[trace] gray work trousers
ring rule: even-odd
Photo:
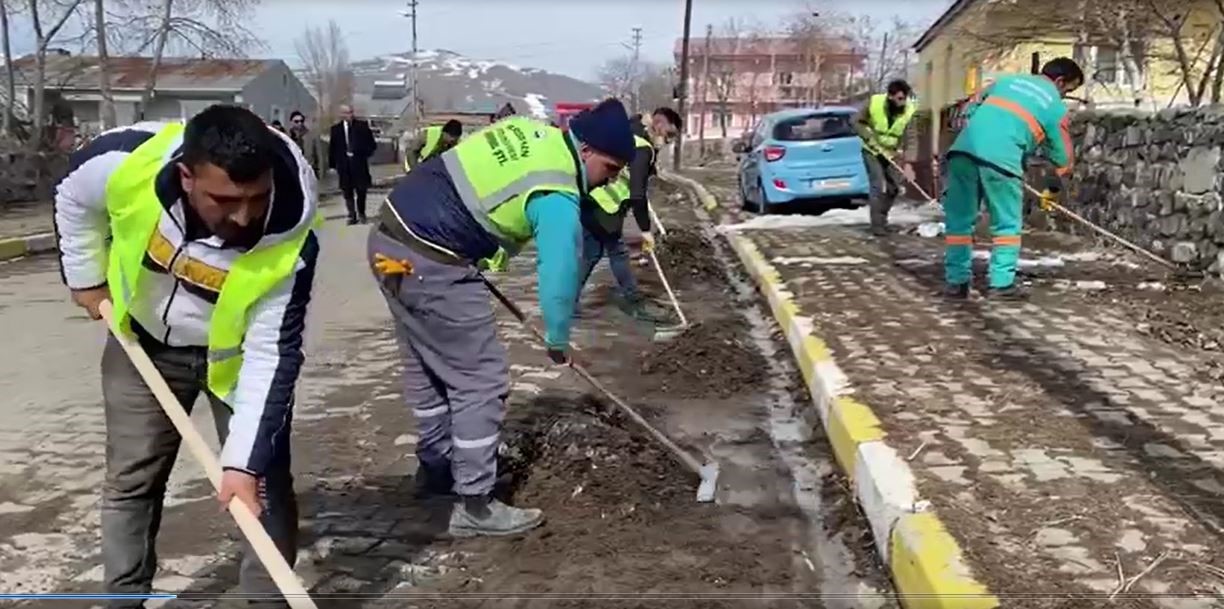
[[[161,522],[164,494],[182,439],[114,336],[109,336],[101,362],[106,429],[106,474],[101,515],[102,553],[107,592],[115,594],[149,594],[156,569],[156,539]],[[291,566],[295,561],[299,518],[290,467],[290,453],[287,440],[261,480],[262,524]],[[179,348],[146,344],[146,351],[182,405],[189,411],[206,383],[207,354],[205,348]],[[239,575],[241,592],[249,597],[265,599],[252,606],[287,607],[277,588],[248,544],[244,546]],[[227,405],[208,395],[219,438],[226,439],[230,415]],[[111,608],[139,608],[143,601],[113,600]],[[282,433],[288,438],[288,427]]]
[[[507,352],[497,337],[495,316],[489,294],[475,267],[440,263],[387,236],[376,226],[372,231],[367,245],[371,262],[376,254],[410,262],[414,270],[408,275],[387,277],[376,276],[394,319],[396,334],[404,363],[403,379],[405,399],[413,411],[418,431],[417,456],[423,469],[441,478],[448,470],[454,480],[454,492],[465,497],[491,494],[497,475],[497,454],[509,385]]]
[[[905,178],[883,157],[864,149],[863,156],[869,182],[869,200],[870,220],[872,227],[883,227],[887,225],[889,214],[900,192],[902,182]]]

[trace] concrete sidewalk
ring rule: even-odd
[[[55,251],[56,245],[53,222],[53,209],[50,202],[30,202],[9,204],[0,209],[0,261],[34,254]],[[379,165],[371,168],[374,188],[389,188],[403,173],[402,167],[395,165]],[[330,174],[320,180],[320,199],[334,197],[340,194],[335,175]]]
[[[958,305],[940,299],[942,242],[905,235],[876,241],[860,225],[819,226],[805,218],[786,229],[786,220],[769,223],[773,228],[731,230],[728,236],[771,302],[816,396],[820,419],[871,523],[879,551],[909,607],[1072,607],[1100,603],[1116,591],[1126,607],[1213,607],[1224,590],[1224,561],[1218,552],[1224,531],[1224,391],[1212,353],[1157,340],[1124,298],[1086,298],[1072,289],[1083,276],[1059,279],[1048,269],[1035,278],[1034,300],[1021,305],[976,300]],[[725,223],[739,221],[732,178],[713,188]],[[1144,273],[1128,263],[1109,277],[1138,288]],[[1169,311],[1194,294],[1162,293]]]

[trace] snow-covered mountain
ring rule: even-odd
[[[449,50],[421,51],[416,57],[420,96],[427,112],[456,111],[494,111],[509,101],[520,114],[548,118],[555,103],[596,101],[606,95],[599,85],[533,68],[524,68],[503,62],[472,59]],[[401,114],[409,102],[413,58],[411,53],[389,55],[352,63],[356,80],[355,101],[359,111],[366,115],[389,116]]]

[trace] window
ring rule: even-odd
[[[782,141],[814,141],[855,136],[851,121],[851,115],[847,113],[818,113],[786,119],[778,123],[773,130],[774,139]]]
[[[1117,45],[1090,45],[1076,44],[1073,49],[1073,59],[1082,66],[1090,67],[1090,78],[1096,82],[1106,84],[1128,84],[1129,76],[1125,66],[1123,55]],[[1143,41],[1135,41],[1130,44],[1130,57],[1141,72],[1144,68],[1147,49]]]
[[[1119,54],[1116,47],[1097,47],[1096,52],[1095,73],[1097,81],[1108,84],[1114,84],[1119,82],[1120,60]]]
[[[792,85],[794,78],[794,74],[791,72],[774,72],[773,85]]]
[[[757,147],[763,143],[765,139],[765,134],[768,129],[768,122],[763,121],[757,125],[752,136],[752,147]]]

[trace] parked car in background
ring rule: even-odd
[[[788,110],[766,115],[749,135],[747,141],[737,141],[732,148],[740,157],[738,172],[740,193],[746,210],[767,213],[777,210],[778,206],[799,201],[825,201],[836,203],[867,199],[870,183],[862,157],[862,144],[852,125],[856,108],[838,106]]]

